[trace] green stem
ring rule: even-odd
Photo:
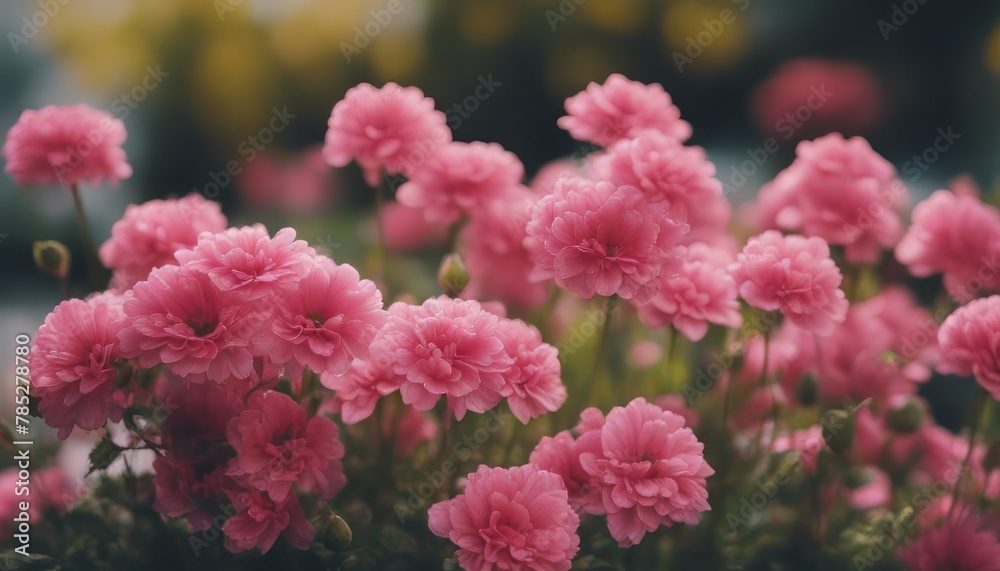
[[[598,344],[592,368],[590,374],[588,386],[586,392],[586,397],[583,403],[585,405],[594,399],[595,394],[602,370],[604,366],[610,338],[611,318],[618,299],[615,295],[606,299],[603,315],[603,322],[599,333]]]
[[[974,448],[975,444],[975,439],[979,430],[979,426],[984,415],[984,411],[987,409],[986,404],[991,397],[984,388],[980,387],[976,394],[971,417],[967,451],[963,459],[960,470],[953,489],[952,505],[949,509],[948,520],[950,520],[959,502],[960,491],[966,475]]]
[[[376,211],[375,213],[377,234],[376,253],[376,266],[374,276],[384,284],[386,280],[387,260],[387,249],[383,219],[383,212],[385,201],[385,189],[382,182],[374,186]]]
[[[84,209],[83,204],[78,191],[78,185],[75,183],[70,185],[70,190],[74,202],[79,228],[87,262],[88,272],[92,287],[95,291],[104,289],[101,278],[103,273],[102,266],[99,260],[97,252]]]

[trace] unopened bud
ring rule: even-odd
[[[810,406],[816,403],[819,397],[819,386],[816,380],[811,375],[807,375],[797,384],[795,391],[796,400],[801,404],[805,406]]]
[[[322,539],[325,546],[334,551],[341,551],[345,550],[350,546],[353,536],[352,531],[348,524],[338,515],[332,514],[327,518],[324,526]]]
[[[65,245],[57,241],[47,240],[49,241],[36,241],[33,245],[33,255],[37,266],[43,271],[60,279],[65,279],[68,273],[70,264],[70,253]]]
[[[439,268],[438,277],[438,282],[444,293],[450,297],[458,297],[467,285],[470,279],[469,271],[462,258],[458,253],[450,253],[444,257]]]
[[[853,416],[845,410],[836,409],[831,410],[824,414],[822,425],[822,435],[829,448],[835,452],[843,452],[850,448],[854,440],[855,428],[855,424]]]
[[[889,429],[898,434],[911,434],[918,430],[922,424],[924,415],[923,411],[918,402],[911,398],[907,398],[905,404],[889,411],[886,415],[886,423]]]

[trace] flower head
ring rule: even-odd
[[[233,553],[258,548],[264,553],[270,550],[281,534],[292,547],[303,550],[309,547],[315,535],[315,531],[306,518],[298,499],[294,494],[288,496],[282,501],[276,501],[265,492],[252,488],[237,487],[226,492],[233,504],[239,508],[238,514],[226,520],[222,527],[225,538],[226,549]]]
[[[525,425],[529,420],[559,409],[567,398],[567,391],[561,380],[560,374],[561,370],[557,350],[552,346],[543,342],[541,334],[538,329],[520,320],[502,319],[498,325],[498,333],[503,341],[506,353],[513,359],[513,364],[505,374],[506,382],[502,393],[506,398],[512,413]]]
[[[347,372],[342,375],[335,375],[325,372],[321,374],[320,381],[326,387],[335,391],[335,409],[345,424],[354,424],[367,418],[373,413],[379,399],[400,389],[398,379],[370,360],[355,359]]]
[[[945,320],[938,332],[938,339],[941,349],[941,359],[938,365],[939,372],[963,375],[973,375],[981,386],[992,394],[994,398],[1000,400],[1000,344],[997,339],[1000,334],[1000,296],[995,295],[990,297],[974,300],[958,309]]]
[[[911,542],[900,549],[899,558],[909,571],[937,571],[948,569],[967,571],[990,571],[998,569],[1000,558],[1000,543],[995,532],[988,529],[977,515],[965,515],[954,519],[950,519],[933,528],[924,530]]]

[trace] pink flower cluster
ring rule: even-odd
[[[973,375],[981,386],[992,394],[995,399],[1000,400],[1000,327],[1000,295],[975,300],[958,309],[947,318],[938,332],[938,338],[941,348],[941,359],[938,364],[938,368],[941,372],[963,375]]]

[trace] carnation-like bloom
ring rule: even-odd
[[[561,369],[556,348],[542,341],[542,337],[538,329],[520,320],[504,319],[499,322],[498,333],[503,341],[506,353],[513,358],[513,363],[508,371],[504,374],[506,381],[502,395],[506,397],[511,412],[525,425],[532,418],[537,418],[546,413],[558,410],[567,399],[567,391],[561,380]]]
[[[229,474],[245,481],[249,487],[266,492],[275,502],[282,503],[292,492],[293,483],[303,491],[316,493],[323,499],[331,499],[346,483],[341,462],[345,449],[338,439],[339,432],[336,424],[324,416],[307,417],[307,410],[288,396],[276,391],[255,392],[248,401],[247,409],[231,421],[228,428],[228,441],[238,453]]]
[[[372,281],[361,279],[356,269],[346,263],[338,265],[328,258],[317,256],[311,268],[304,272],[294,289],[283,290],[276,298],[274,311],[271,321],[263,330],[260,341],[264,351],[276,363],[286,363],[286,372],[294,378],[306,367],[317,373],[344,374],[354,358],[367,358],[370,344],[385,321],[381,294]]]
[[[938,364],[938,370],[946,374],[973,375],[981,386],[992,394],[994,398],[1000,400],[1000,344],[997,339],[1000,335],[1000,296],[995,295],[990,297],[974,300],[950,314],[938,330],[938,339],[941,349],[941,359]]]
[[[1000,291],[1000,272],[996,271],[1000,263],[1000,212],[971,195],[958,195],[946,190],[939,190],[913,208],[911,225],[896,247],[895,253],[897,260],[907,266],[913,275],[921,278],[943,272],[945,287],[951,295],[961,302],[967,302],[983,291]]]
[[[611,74],[602,86],[592,81],[584,91],[566,100],[565,107],[568,114],[558,120],[559,126],[569,132],[574,138],[607,147],[620,140],[633,138],[647,131],[656,131],[682,142],[688,139],[692,132],[690,124],[680,119],[680,111],[660,84],[647,85],[629,80],[621,74]]]
[[[100,428],[110,418],[114,421],[120,420],[126,396],[115,385],[116,370],[113,363],[122,356],[117,336],[121,325],[122,311],[120,298],[109,294],[98,294],[86,300],[72,299],[62,302],[49,314],[40,328],[29,357],[29,367],[33,393],[40,398],[39,409],[47,425],[58,429],[58,438],[66,439],[75,426],[89,430]]]
[[[3,148],[7,173],[19,184],[43,184],[58,183],[69,185],[84,183],[96,185],[106,180],[116,187],[121,180],[131,177],[132,169],[121,146],[128,137],[123,122],[104,112],[81,104],[70,106],[47,106],[37,110],[25,110],[9,132]]]
[[[638,397],[625,407],[616,407],[609,413],[601,430],[601,449],[599,453],[583,452],[579,459],[585,471],[600,480],[604,508],[608,515],[609,530],[621,547],[629,547],[640,542],[647,532],[652,532],[662,525],[671,526],[674,522],[696,524],[699,513],[710,509],[707,499],[706,478],[715,472],[704,459],[703,447],[680,415],[666,411]]]
[[[219,291],[205,273],[184,270],[178,266],[165,266],[152,271],[146,281],[138,283],[124,302],[125,323],[119,334],[122,356],[138,359],[140,367],[151,368],[165,362],[170,371],[178,375],[206,374],[213,381],[222,382],[232,377],[243,379],[251,375],[253,363],[251,346],[260,318],[258,313],[238,295]]]
[[[667,216],[665,201],[648,201],[641,191],[631,186],[618,187],[606,182],[594,182],[579,178],[572,179],[564,178],[557,181],[555,193],[542,198],[535,206],[526,228],[528,236],[525,241],[536,267],[531,276],[534,281],[555,278],[557,285],[584,297],[620,295],[624,299],[635,299],[642,304],[656,294],[656,279],[662,268],[682,251],[678,246],[681,238],[689,229],[688,225]]]
[[[737,261],[729,266],[729,271],[737,283],[741,297],[754,307],[769,311],[779,310],[793,323],[805,329],[822,334],[830,331],[835,324],[844,320],[849,304],[843,291],[839,288],[842,278],[840,271],[830,256],[829,247],[825,241],[817,237],[785,236],[776,231],[767,231],[750,239],[741,253],[737,255]]]
[[[202,232],[220,233],[227,227],[227,220],[221,211],[218,203],[206,200],[200,194],[191,194],[180,199],[152,200],[140,205],[129,205],[126,209],[123,218],[112,225],[111,237],[101,245],[99,252],[102,263],[114,271],[113,286],[122,291],[129,289],[138,282],[146,279],[151,270],[166,265],[178,265],[175,254],[178,250],[195,247]]]
[[[696,243],[689,246],[677,273],[661,273],[657,280],[659,287],[658,292],[648,303],[638,305],[639,318],[648,326],[655,328],[671,325],[691,340],[698,341],[707,333],[709,322],[737,329],[742,323],[735,280],[725,270],[733,258],[723,250],[714,249],[703,243]]]
[[[324,386],[336,392],[335,399],[336,410],[345,424],[355,424],[367,418],[373,413],[379,399],[400,389],[400,384],[394,375],[387,374],[384,369],[369,360],[355,359],[348,371],[342,375],[321,374],[320,380]]]
[[[619,186],[626,185],[640,188],[651,200],[666,199],[671,218],[687,221],[692,230],[685,241],[702,241],[715,243],[717,234],[724,234],[732,216],[732,209],[723,194],[722,183],[715,177],[716,167],[708,160],[702,148],[685,146],[674,138],[653,132],[634,139],[621,141],[612,146],[607,153],[597,156],[590,164],[596,178]]]
[[[583,421],[577,428],[579,435],[575,439],[570,431],[561,431],[553,437],[543,437],[532,452],[529,459],[530,463],[542,469],[559,475],[567,488],[569,503],[577,512],[601,515],[606,514],[602,498],[602,479],[586,471],[580,461],[581,453],[601,454],[601,429],[604,419],[603,415],[596,408],[590,408],[581,413],[581,418],[588,417],[592,424],[588,425]]]
[[[533,569],[540,571],[568,571],[579,548],[579,518],[568,503],[566,489],[560,477],[531,465],[506,469],[483,466],[469,476],[464,493],[453,499],[435,504],[429,509],[429,527],[434,534],[449,539],[458,546],[457,559],[462,568],[469,571]]]
[[[341,168],[355,159],[362,168],[368,185],[380,184],[380,169],[392,174],[401,173],[408,176],[442,145],[451,141],[451,131],[447,128],[445,115],[434,109],[434,101],[416,87],[403,87],[391,82],[379,89],[365,82],[349,90],[343,99],[334,106],[328,125],[323,155],[329,165]]]
[[[249,299],[262,298],[297,281],[298,277],[309,265],[316,253],[305,241],[295,240],[296,234],[293,228],[282,228],[272,240],[263,224],[231,229],[215,234],[203,233],[194,249],[177,251],[174,256],[186,269],[200,271],[208,275],[219,290],[237,292]]]
[[[908,196],[906,189],[898,179],[893,165],[876,153],[865,139],[856,136],[846,140],[837,132],[811,141],[802,141],[796,148],[796,160],[771,182],[762,188],[759,195],[758,214],[760,229],[781,229],[821,238],[829,243],[844,246],[848,262],[875,262],[882,249],[894,247],[902,235],[903,228],[899,212],[907,206]]]
[[[452,142],[441,147],[422,164],[413,170],[410,180],[402,185],[397,194],[397,199],[405,205],[422,209],[429,220],[451,223],[457,221],[463,214],[470,215],[490,201],[499,197],[519,184],[524,174],[523,166],[518,158],[495,143],[474,142],[470,143]]]
[[[233,505],[239,507],[239,513],[225,521],[221,529],[225,535],[225,548],[233,553],[258,548],[264,553],[270,550],[281,534],[293,548],[304,550],[310,546],[315,535],[315,531],[306,518],[297,497],[292,493],[282,501],[276,501],[265,492],[251,488],[239,488],[226,491]]]
[[[922,531],[914,540],[899,550],[899,558],[909,571],[938,571],[945,570],[980,571],[994,571],[1000,568],[1000,545],[996,532],[991,530],[975,514],[966,514],[953,519],[948,519],[936,527]]]
[[[420,307],[398,301],[390,307],[388,321],[371,347],[372,360],[395,375],[401,384],[401,394],[404,402],[419,410],[431,410],[443,395],[458,419],[462,419],[468,409],[481,414],[499,403],[502,392],[506,390],[503,374],[510,368],[513,361],[507,354],[497,329],[498,317],[484,310],[476,301],[452,299],[443,297],[427,299]]]

